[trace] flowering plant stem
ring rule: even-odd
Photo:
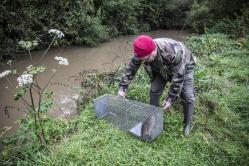
[[[29,55],[31,62],[32,60],[32,56],[29,48],[28,51]]]
[[[29,92],[31,103],[31,110],[35,121],[35,128],[36,134],[39,139],[41,143],[46,144],[46,142],[44,138],[44,136],[45,136],[43,127],[40,115],[40,111],[41,95],[43,94],[39,93],[38,94],[39,98],[38,104],[38,108],[37,112],[36,110],[33,94],[32,90],[33,88],[34,83],[31,83],[30,87],[29,88]],[[39,126],[41,128],[41,132],[38,131]],[[38,92],[39,92],[39,88],[38,87]]]
[[[46,67],[40,64],[41,61],[47,53],[56,39],[60,38],[64,36],[64,34],[58,30],[53,29],[48,32],[54,35],[52,40],[48,47],[42,55],[39,60],[37,64],[28,66],[21,75],[17,78],[18,84],[15,96],[15,100],[21,100],[25,105],[28,111],[28,115],[25,120],[28,124],[26,126],[26,130],[29,130],[31,136],[34,140],[38,140],[42,145],[46,145],[49,137],[45,131],[44,128],[45,121],[44,120],[45,116],[42,116],[51,108],[53,103],[51,98],[52,94],[46,91],[54,76],[55,76],[55,71],[48,80],[44,87],[41,87],[38,82],[38,78],[39,74],[45,71]],[[28,52],[29,57],[32,62],[31,49],[39,44],[35,41],[20,41],[18,44],[23,48],[25,48]],[[62,57],[58,57],[54,59],[56,59],[59,65],[69,66],[68,60]],[[16,74],[16,70],[6,70],[0,74],[0,78],[6,77],[10,74]],[[9,66],[0,62],[0,65],[10,68],[11,66],[11,61],[7,63]],[[7,78],[8,83],[10,84],[11,90],[15,88]],[[7,105],[6,108],[7,110]],[[22,125],[22,120],[21,123]]]
[[[57,37],[57,36],[56,34],[53,38],[53,39],[48,47],[41,57],[40,60],[41,61],[48,51]]]

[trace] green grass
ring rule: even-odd
[[[51,144],[44,150],[39,150],[35,151],[31,149],[25,151],[25,153],[29,153],[28,157],[20,157],[8,164],[32,165],[36,164],[43,165],[248,165],[249,159],[249,134],[248,130],[249,126],[249,88],[248,84],[249,72],[249,57],[247,48],[237,48],[235,44],[239,41],[231,40],[222,34],[215,34],[191,38],[186,42],[197,56],[198,62],[195,73],[195,82],[197,86],[196,101],[194,117],[193,130],[189,137],[185,137],[182,133],[182,123],[183,117],[182,108],[179,102],[168,112],[164,114],[164,132],[152,143],[148,143],[140,140],[126,133],[115,128],[103,121],[96,120],[92,104],[92,102],[88,103],[78,118],[70,122],[75,128],[71,133],[64,136],[61,141],[55,144]],[[138,74],[129,89],[128,98],[148,103],[149,99],[149,81],[143,70],[139,70]],[[118,82],[102,87],[93,98],[106,93],[113,94],[117,94]],[[97,81],[102,85],[105,81]],[[3,162],[7,165],[7,159]],[[11,151],[9,151],[9,156],[11,155]]]

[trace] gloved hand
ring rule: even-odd
[[[120,89],[118,92],[118,96],[124,97],[124,99],[126,95],[126,91],[125,93],[124,91]]]
[[[172,106],[172,100],[169,98],[167,98],[167,99],[163,101],[162,108],[165,112]]]

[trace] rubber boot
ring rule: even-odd
[[[192,119],[194,107],[194,103],[185,103],[183,104],[184,116],[184,127],[183,132],[185,136],[189,135],[191,130],[192,124]]]

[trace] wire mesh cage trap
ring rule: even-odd
[[[102,119],[110,123],[116,127],[129,133],[145,141],[152,142],[156,137],[160,135],[163,130],[163,113],[160,108],[155,106],[149,105],[144,103],[131,100],[125,99],[121,97],[110,95],[107,94],[98,98],[94,100],[94,107],[96,114],[96,119]]]

